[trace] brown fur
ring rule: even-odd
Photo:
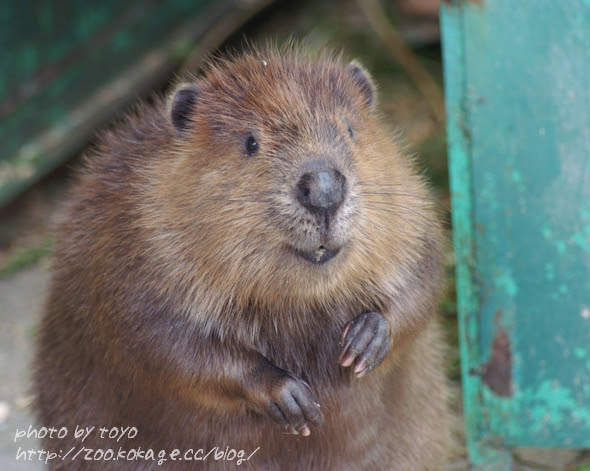
[[[280,52],[270,48],[212,62],[203,77],[193,79],[199,94],[185,131],[171,125],[170,104],[143,105],[123,123],[104,134],[73,190],[59,232],[51,290],[40,333],[34,378],[40,424],[70,429],[66,439],[46,440],[43,447],[64,452],[72,447],[172,450],[224,447],[258,452],[240,468],[264,470],[433,470],[439,468],[446,438],[445,387],[440,335],[434,316],[440,277],[440,228],[424,185],[379,120],[370,83],[362,70],[326,53],[308,54],[296,48]],[[306,164],[318,158],[330,160],[347,178],[347,195],[329,227],[331,242],[341,248],[337,256],[323,264],[308,263],[287,247],[310,251],[321,243],[320,225],[295,201],[291,191]],[[338,363],[343,329],[348,322],[365,312],[377,312],[385,318],[391,347],[383,363],[360,378]],[[286,433],[265,414],[265,407],[291,388],[301,388],[307,382],[324,418],[319,427],[308,421],[311,437]],[[52,460],[51,470],[188,469],[234,469],[236,461],[167,462],[158,468],[153,461],[86,461]],[[72,437],[75,426],[135,426],[138,437],[117,442],[92,434],[83,444]],[[243,140],[253,132],[260,147],[256,156],[244,153]]]

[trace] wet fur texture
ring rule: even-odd
[[[159,100],[153,105],[142,105],[126,120],[104,134],[73,189],[59,229],[50,294],[40,330],[34,376],[38,417],[43,426],[138,427],[138,437],[117,442],[92,434],[83,444],[71,437],[43,442],[44,449],[67,450],[71,447],[173,450],[219,447],[258,452],[239,468],[262,470],[438,470],[446,440],[445,386],[441,336],[434,317],[440,281],[441,235],[438,220],[424,184],[380,121],[373,84],[363,69],[327,52],[308,53],[296,47],[287,50],[261,49],[211,62],[204,75],[190,80],[195,93],[185,101]],[[338,363],[344,326],[359,315],[374,311],[387,321],[391,346],[382,364],[360,378]],[[346,176],[346,198],[333,218],[321,223],[295,200],[293,192],[302,171],[318,162],[328,162]],[[310,425],[311,437],[285,433],[265,412],[267,398],[307,382],[324,418],[321,426]],[[53,460],[49,469],[102,470],[197,469],[235,469],[235,461],[171,462],[159,467],[152,461],[86,461]],[[334,258],[323,264],[310,263],[296,253],[328,246],[340,249]],[[251,135],[260,147],[254,156],[244,146]]]

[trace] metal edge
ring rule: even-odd
[[[477,280],[476,255],[476,242],[474,224],[474,194],[472,172],[472,151],[469,130],[469,112],[467,104],[467,79],[464,23],[467,9],[475,7],[460,0],[441,1],[441,34],[444,70],[444,79],[447,120],[447,131],[452,212],[453,241],[456,263],[457,296],[463,400],[467,448],[473,465],[487,469],[511,469],[511,454],[508,449],[491,444],[489,425],[485,419],[481,377],[471,374],[483,361],[480,340],[480,301]]]

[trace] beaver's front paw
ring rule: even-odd
[[[265,360],[258,372],[257,379],[251,382],[250,387],[246,389],[246,395],[254,409],[269,416],[275,422],[280,425],[285,433],[296,434],[307,436],[311,434],[310,425],[319,426],[322,422],[322,415],[319,405],[316,401],[311,388],[303,379],[296,375],[279,368]]]
[[[357,377],[363,376],[364,374],[373,370],[381,363],[391,348],[391,342],[390,327],[388,321],[380,314],[376,312],[370,312],[359,315],[351,321],[344,327],[340,343],[343,348],[339,357],[339,363],[344,367],[348,367],[354,365],[353,370]]]

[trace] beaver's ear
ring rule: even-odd
[[[375,108],[377,100],[376,92],[376,88],[369,73],[356,61],[352,61],[347,67],[348,72],[359,87],[365,99],[365,103],[371,108]]]
[[[180,84],[172,94],[170,99],[169,110],[171,121],[175,129],[180,132],[184,132],[190,129],[199,95],[199,89],[197,85],[193,84]]]

